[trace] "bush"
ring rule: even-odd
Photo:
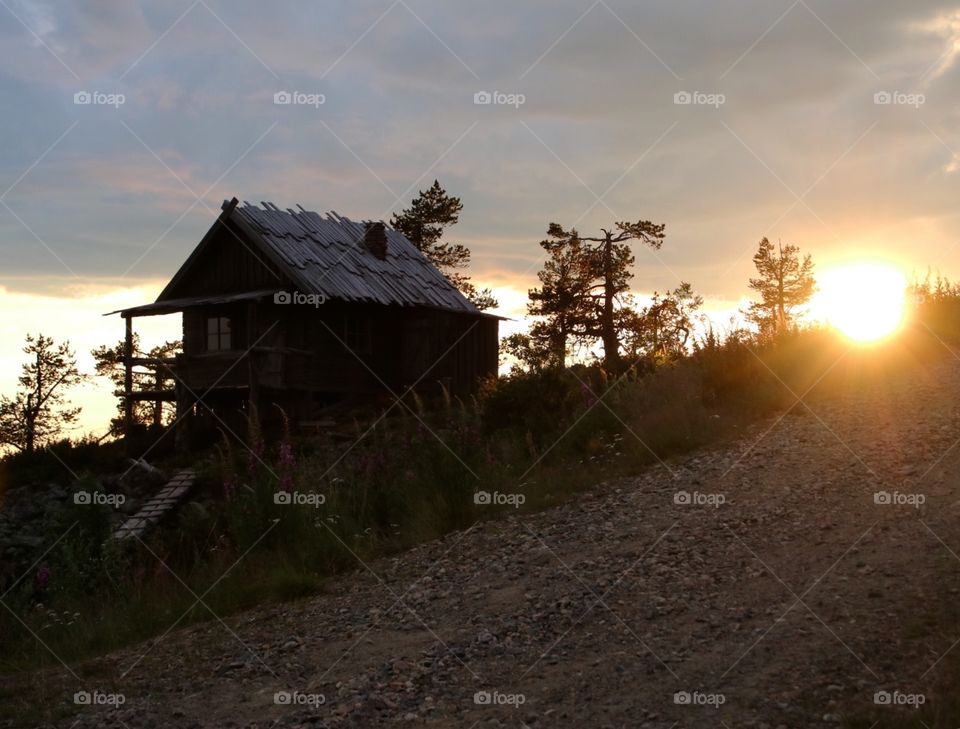
[[[479,399],[483,414],[484,431],[488,434],[503,429],[511,429],[538,434],[555,432],[571,420],[578,411],[582,410],[592,397],[587,389],[597,378],[591,370],[579,366],[579,373],[553,368],[531,373],[519,373],[501,379],[488,381],[481,390]]]

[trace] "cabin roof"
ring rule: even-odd
[[[202,254],[214,241],[216,232],[229,223],[264,254],[302,293],[323,295],[324,299],[389,305],[425,307],[498,319],[503,318],[479,310],[399,231],[380,221],[355,221],[331,211],[323,216],[297,205],[300,210],[282,209],[270,202],[261,203],[262,207],[245,202],[241,207],[234,198],[223,203],[221,215],[153,303],[111,312],[127,316],[145,316],[174,312],[195,306],[262,297],[280,290],[235,293],[223,296],[209,295],[187,297],[177,296],[178,284],[193,271]],[[364,243],[368,226],[374,222],[382,223],[386,239],[386,255],[380,256]]]
[[[362,243],[370,220],[357,222],[331,211],[324,216],[304,209],[282,209],[266,201],[262,207],[245,203],[232,209],[231,217],[244,224],[282,265],[293,280],[302,286],[305,293],[321,294],[329,299],[406,306],[425,306],[476,314],[480,311],[400,232],[385,224],[387,243],[386,256],[381,259]]]

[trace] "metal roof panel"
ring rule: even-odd
[[[248,204],[234,208],[233,214],[241,217],[283,261],[299,270],[300,277],[312,287],[307,293],[323,294],[327,298],[407,306],[430,306],[466,313],[480,313],[446,277],[400,232],[386,225],[387,254],[385,259],[379,259],[362,244],[367,222],[356,222],[331,211],[325,217],[310,211],[282,210],[271,203],[265,203],[263,208]]]

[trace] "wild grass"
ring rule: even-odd
[[[53,654],[68,663],[160,635],[168,629],[225,616],[261,604],[300,598],[319,593],[333,576],[352,570],[365,570],[370,561],[487,519],[549,507],[599,482],[628,474],[702,446],[739,437],[752,422],[775,411],[802,410],[804,401],[878,381],[943,349],[932,337],[915,334],[881,354],[851,347],[823,330],[808,330],[765,344],[739,336],[701,346],[689,357],[651,372],[633,371],[614,379],[595,366],[517,375],[486,383],[475,399],[442,398],[426,405],[414,396],[382,418],[379,414],[338,437],[295,438],[287,430],[275,441],[264,438],[254,413],[243,444],[225,439],[199,468],[208,500],[185,506],[165,528],[152,533],[145,544],[119,544],[107,540],[106,513],[90,506],[70,508],[48,543],[69,531],[3,599],[10,610],[0,611],[0,672],[9,674],[49,664]],[[477,493],[499,495],[506,503],[478,503]]]

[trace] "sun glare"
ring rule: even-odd
[[[824,272],[818,276],[819,291],[812,303],[813,312],[816,317],[825,321],[851,340],[863,343],[876,342],[892,335],[902,326],[905,316],[907,280],[903,273],[888,264],[869,262],[858,262],[837,267]]]

